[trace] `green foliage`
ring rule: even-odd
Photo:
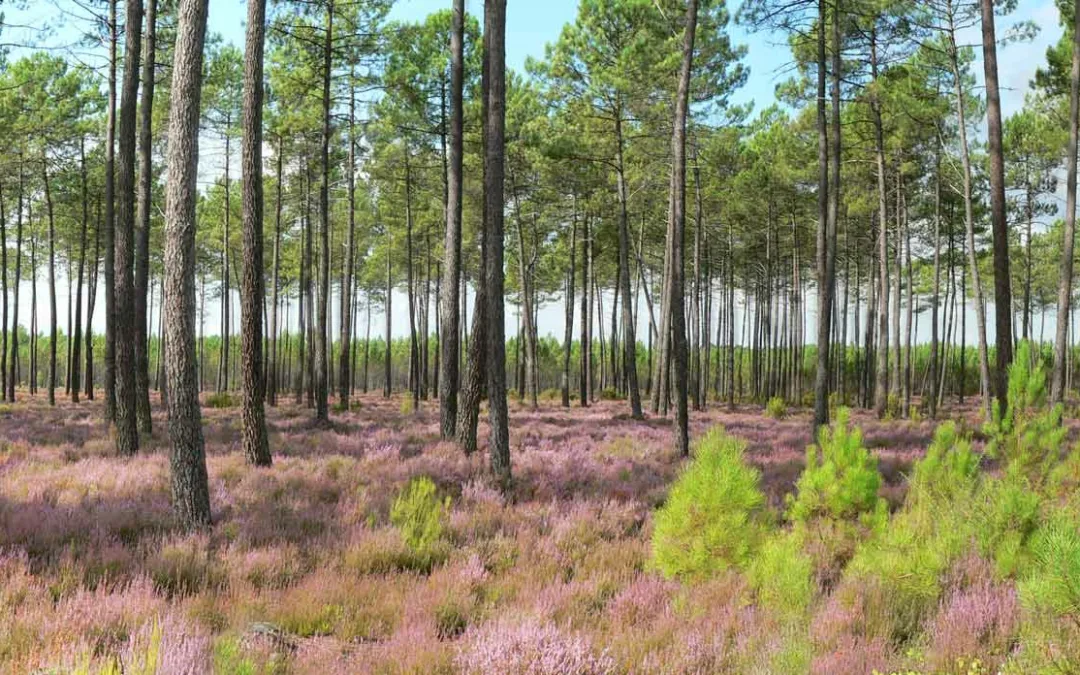
[[[812,561],[803,551],[799,535],[792,531],[785,531],[768,538],[750,564],[748,571],[750,585],[756,592],[761,603],[785,617],[793,619],[804,616],[814,594]]]
[[[1042,365],[1032,356],[1030,343],[1021,342],[1009,370],[1008,397],[1008,410],[1002,415],[999,403],[995,400],[992,419],[985,427],[990,439],[986,452],[991,456],[999,458],[1007,464],[1014,465],[1037,485],[1041,485],[1058,459],[1068,431],[1062,423],[1063,408],[1059,404],[1047,409],[1046,375]]]
[[[841,408],[838,412],[832,431],[825,426],[819,431],[819,445],[807,447],[806,466],[796,485],[796,497],[789,496],[789,517],[795,522],[806,522],[818,517],[853,520],[884,516],[886,503],[877,496],[882,480],[876,460],[863,445],[861,429],[849,427],[849,409]]]
[[[998,573],[1004,576],[1016,573],[1030,558],[1029,542],[1041,523],[1043,499],[1039,492],[1017,464],[1009,465],[1002,478],[987,481],[981,495],[974,515],[977,528],[976,537],[982,551],[994,560]]]
[[[236,404],[232,396],[227,392],[218,392],[209,395],[206,399],[206,406],[215,409],[224,409],[234,407]]]
[[[773,397],[766,403],[765,412],[766,417],[777,420],[783,419],[787,413],[786,404],[783,398],[779,397]]]
[[[468,609],[465,605],[464,601],[449,594],[434,609],[436,633],[440,639],[454,639],[463,634],[468,626]]]
[[[924,457],[916,463],[909,484],[908,502],[926,499],[942,501],[961,494],[970,494],[978,480],[979,458],[972,449],[970,439],[960,432],[955,422],[950,421],[939,425],[935,431],[933,440]]]
[[[720,427],[712,430],[696,444],[693,461],[684,469],[674,484],[665,503],[656,514],[652,543],[653,564],[667,577],[700,579],[730,568],[745,566],[762,537],[765,517],[765,498],[759,486],[760,472],[747,464],[744,459],[745,443],[729,436]]]
[[[1043,527],[1033,537],[1031,544],[1034,560],[1032,574],[1020,584],[1021,597],[1027,607],[1037,611],[1047,611],[1059,616],[1075,616],[1080,613],[1080,536],[1075,519],[1060,511]]]
[[[883,416],[883,419],[887,421],[893,421],[899,419],[901,416],[901,401],[899,396],[895,394],[889,394],[886,400],[886,404]]]
[[[390,514],[390,520],[399,529],[408,548],[415,553],[421,553],[433,550],[442,537],[450,506],[450,498],[440,499],[437,494],[437,488],[431,479],[425,476],[413,479],[394,501]]]

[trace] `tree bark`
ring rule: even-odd
[[[165,340],[169,346],[166,355],[169,425],[171,443],[172,499],[178,522],[186,529],[207,528],[211,522],[208,484],[198,391],[194,325],[196,305],[194,284],[198,142],[203,53],[207,16],[208,0],[180,0],[172,77],[167,167],[164,284],[164,310],[167,316]]]
[[[1012,362],[1012,338],[1013,324],[1009,248],[1009,236],[1006,207],[1003,146],[1002,141],[1002,115],[997,62],[997,49],[993,0],[981,0],[983,61],[987,103],[987,124],[990,186],[990,211],[992,226],[995,303],[996,349],[995,388],[1001,415],[1005,414],[1008,404],[1008,368]],[[1068,317],[1068,306],[1064,315]],[[1071,281],[1071,268],[1068,275]]]
[[[257,466],[269,466],[272,461],[267,437],[264,404],[262,304],[265,296],[263,253],[263,214],[262,145],[263,61],[266,17],[265,0],[248,0],[244,73],[242,163],[243,253],[241,287],[241,355],[242,387],[241,434],[244,453],[248,462]]]
[[[343,276],[340,294],[340,347],[338,392],[340,408],[347,413],[349,409],[349,399],[351,379],[351,346],[352,325],[351,308],[352,304],[355,249],[355,148],[356,144],[355,131],[355,85],[351,82],[350,90],[348,138],[349,142],[347,176],[348,208],[349,206],[346,258],[343,264]]]
[[[967,233],[967,248],[977,320],[979,360],[984,412],[988,420],[990,416],[991,387],[986,334],[985,306],[975,246],[974,227],[974,212],[972,190],[972,172],[967,137],[965,106],[962,88],[962,79],[958,63],[959,56],[955,36],[954,20],[950,4],[948,35],[950,64],[953,72],[955,101],[958,119],[958,127],[963,175],[963,188],[965,207],[965,222]],[[961,359],[961,397],[963,394],[963,359]],[[963,311],[960,315],[965,318]]]
[[[442,285],[441,312],[440,316],[441,328],[441,370],[439,378],[440,412],[440,435],[445,440],[454,439],[457,429],[458,393],[460,366],[460,305],[458,291],[461,281],[461,238],[463,171],[463,132],[464,26],[465,0],[453,0],[450,51],[451,62],[450,113],[446,217],[447,221],[444,251],[444,277]]]
[[[124,74],[122,83],[118,133],[118,205],[114,241],[114,292],[116,313],[115,348],[116,448],[121,456],[131,456],[137,452],[139,445],[136,410],[135,345],[138,333],[135,328],[133,271],[136,185],[135,180],[136,116],[141,48],[142,0],[127,0],[126,13]]]
[[[328,397],[329,353],[327,344],[330,264],[329,235],[330,222],[329,205],[329,187],[330,173],[329,150],[331,130],[331,92],[334,2],[330,0],[327,5],[325,38],[323,48],[321,161],[322,179],[320,186],[320,242],[319,279],[317,293],[317,324],[315,340],[315,418],[319,423],[328,421]]]
[[[109,0],[109,27],[110,37],[107,111],[105,141],[105,201],[104,244],[105,321],[106,325],[104,363],[104,377],[105,419],[111,425],[116,418],[115,382],[116,376],[115,351],[116,347],[115,268],[115,187],[116,71],[118,35],[117,14],[117,0]]]
[[[50,179],[47,166],[47,157],[43,155],[42,160],[42,176],[44,185],[48,225],[48,234],[49,256],[48,268],[50,313],[50,355],[47,394],[49,405],[55,405],[55,393],[57,373],[57,315],[55,265],[55,221]]]
[[[157,0],[146,0],[146,31],[142,69],[142,99],[140,112],[139,143],[140,166],[137,211],[137,224],[135,229],[134,294],[134,323],[136,338],[134,342],[137,427],[144,433],[151,434],[152,422],[149,394],[149,373],[147,305],[149,270],[149,241],[151,220],[152,170],[152,126],[154,91]]]
[[[1078,139],[1080,135],[1080,1],[1074,7],[1073,48],[1070,79],[1069,120],[1069,136],[1066,151],[1066,202],[1057,308],[1054,359],[1051,381],[1051,403],[1060,403],[1065,399],[1066,361],[1068,346],[1068,328],[1071,315],[1071,301],[1075,237]]]
[[[486,101],[487,107],[484,126],[485,148],[484,166],[485,236],[487,243],[487,258],[485,262],[485,290],[487,309],[487,371],[490,431],[489,446],[491,470],[505,491],[509,490],[511,478],[506,390],[504,316],[504,152],[506,103],[505,48],[506,0],[485,0],[485,54],[487,77]]]
[[[683,256],[685,233],[686,169],[686,130],[698,8],[698,0],[688,0],[683,40],[682,61],[675,104],[674,123],[672,138],[673,167],[670,188],[669,221],[668,237],[672,254],[671,279],[669,305],[671,315],[672,343],[674,354],[676,401],[676,446],[679,453],[684,457],[689,455],[687,352],[684,306],[684,261]]]

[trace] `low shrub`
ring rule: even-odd
[[[840,408],[833,429],[823,427],[819,433],[818,445],[807,447],[806,466],[796,485],[796,495],[789,498],[789,517],[794,521],[804,523],[818,517],[851,520],[873,518],[880,520],[885,514],[886,503],[877,496],[882,480],[875,457],[863,446],[861,430],[849,426],[849,409]]]
[[[693,461],[685,468],[671,489],[667,501],[656,514],[652,543],[653,564],[667,577],[702,578],[732,567],[744,567],[762,537],[766,518],[765,497],[759,486],[760,472],[747,464],[744,459],[745,443],[729,436],[720,428],[712,430],[696,444]]]
[[[1014,465],[1028,477],[1036,487],[1041,486],[1060,457],[1068,431],[1062,423],[1063,407],[1059,405],[1047,406],[1046,375],[1041,363],[1032,359],[1030,343],[1022,342],[1018,347],[1013,363],[1009,366],[1008,387],[1008,408],[1003,415],[998,401],[994,402],[992,420],[984,427],[990,438],[986,453],[1010,465]]]
[[[767,403],[765,409],[765,413],[766,417],[776,420],[780,420],[787,416],[787,409],[784,399],[780,397],[771,397]]]
[[[750,564],[748,571],[750,585],[757,594],[759,601],[766,607],[789,619],[796,619],[805,615],[814,595],[812,562],[802,549],[802,543],[797,533],[785,531],[767,539]]]
[[[206,399],[206,406],[215,409],[223,409],[230,408],[235,406],[235,402],[231,395],[227,392],[219,392],[208,395]]]
[[[441,500],[437,494],[437,489],[433,481],[426,476],[413,479],[396,498],[390,512],[390,520],[401,532],[406,545],[414,552],[421,553],[431,550],[442,538],[451,502],[449,496]]]

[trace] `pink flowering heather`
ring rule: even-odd
[[[1016,590],[1012,585],[983,583],[956,592],[943,603],[929,630],[931,643],[928,653],[928,663],[939,669],[948,669],[960,659],[979,659],[992,671],[1007,656],[1019,625],[1019,606]]]
[[[509,675],[604,675],[614,672],[614,662],[608,654],[595,652],[589,639],[530,619],[517,622],[503,621],[487,624],[467,635],[457,661],[460,668],[471,675],[486,675],[498,673]]]

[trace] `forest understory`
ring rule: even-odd
[[[883,584],[850,581],[837,562],[815,562],[814,588],[795,618],[736,565],[689,585],[667,578],[651,549],[656,509],[663,505],[685,462],[672,447],[670,419],[631,420],[618,400],[566,409],[551,401],[534,410],[510,400],[513,489],[504,497],[490,482],[483,445],[471,458],[439,438],[437,403],[403,415],[408,398],[361,395],[328,426],[313,426],[308,409],[287,403],[267,409],[273,467],[245,464],[236,410],[203,406],[213,525],[210,533],[187,533],[176,526],[169,493],[168,442],[162,419],[135,457],[117,458],[97,402],[48,406],[41,396],[0,408],[0,613],[0,669],[5,672],[312,673],[866,673],[929,666],[924,672],[992,673],[1014,651],[1023,615],[1015,589],[995,574],[993,550],[953,556],[932,603],[918,618],[916,635],[900,636],[903,618],[881,595]],[[746,444],[745,459],[759,474],[765,509],[779,519],[803,469],[810,438],[810,411],[715,405],[690,420],[695,441],[716,425]],[[904,507],[909,475],[935,434],[933,421],[884,421],[858,410],[852,416],[883,477],[877,492],[895,519]],[[859,556],[848,534],[836,528],[818,531],[828,555]],[[980,409],[971,403],[946,410],[963,428],[978,429]],[[708,527],[709,499],[698,504]]]

